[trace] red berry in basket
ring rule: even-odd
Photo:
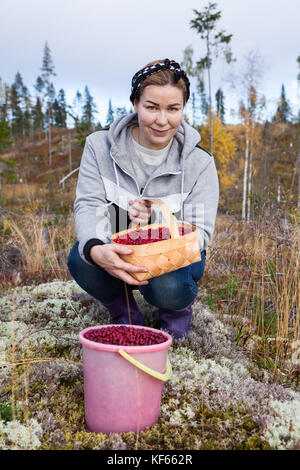
[[[163,333],[151,331],[144,328],[135,329],[135,327],[123,325],[122,326],[100,327],[87,331],[84,335],[85,338],[91,341],[104,344],[130,346],[139,346],[160,344],[168,340],[167,338]]]
[[[168,227],[160,227],[155,229],[139,230],[140,231],[134,230],[120,237],[117,237],[113,240],[117,243],[127,245],[139,245],[157,242],[163,240],[170,239],[170,233]],[[179,227],[179,232],[180,236],[185,235],[192,232],[192,229],[189,228]]]

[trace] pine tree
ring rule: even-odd
[[[85,86],[84,95],[85,100],[84,103],[82,110],[83,111],[82,116],[82,123],[86,125],[88,129],[89,128],[92,128],[94,124],[94,116],[97,112],[96,105],[93,100],[93,98],[90,93],[88,87],[89,86]]]
[[[112,105],[111,99],[109,99],[108,111],[106,119],[106,126],[110,126],[113,123],[114,119],[114,113]]]
[[[11,118],[12,135],[15,136],[22,133],[23,125],[23,115],[21,107],[21,98],[18,92],[18,90],[17,86],[14,82],[11,86],[10,90],[9,99],[9,103]]]
[[[0,150],[3,150],[7,148],[11,145],[12,141],[11,140],[11,132],[8,121],[0,119]]]
[[[287,100],[286,95],[284,84],[282,84],[280,100],[277,109],[274,119],[283,123],[287,123],[289,120],[291,112],[290,106]]]
[[[222,123],[226,122],[225,121],[225,113],[224,98],[224,94],[221,88],[219,88],[216,93],[215,98],[216,96],[216,106],[217,114],[221,120]]]
[[[197,76],[197,91],[200,98],[200,105],[201,111],[204,116],[207,116],[209,112],[210,107],[209,106],[209,100],[206,93],[204,80],[202,71],[200,69],[199,72]]]
[[[190,21],[191,28],[196,30],[200,35],[201,39],[205,41],[206,49],[206,55],[197,62],[197,65],[199,72],[207,70],[208,78],[208,84],[209,92],[208,96],[209,110],[210,132],[210,150],[213,155],[213,121],[212,98],[211,75],[211,70],[213,63],[213,56],[217,59],[220,46],[223,47],[223,53],[228,64],[233,60],[231,50],[229,44],[233,35],[226,35],[223,30],[216,32],[216,23],[221,17],[221,11],[216,11],[217,5],[218,4],[209,2],[208,6],[206,6],[202,12],[194,9],[195,18]],[[200,83],[200,90],[203,94],[204,85]]]
[[[32,137],[33,135],[32,122],[32,106],[31,97],[28,89],[25,85],[23,88],[22,94],[23,106],[23,121],[24,125],[23,132],[28,137]]]
[[[31,106],[32,108],[31,97],[28,88],[24,85],[23,80],[21,74],[17,72],[14,83],[11,88],[11,106],[12,120],[13,134],[16,135],[28,136],[32,135],[32,125]]]
[[[0,105],[0,117],[1,115],[0,124],[0,151],[5,149],[9,147],[12,143],[11,138],[11,132],[8,121],[5,118],[5,110],[4,110],[6,103],[1,100]],[[6,172],[8,168],[14,166],[14,162],[8,161],[10,160],[0,158],[0,229],[4,228],[3,227],[1,214],[2,202],[2,177],[6,177]]]
[[[38,76],[36,80],[36,82],[34,86],[35,90],[37,91],[38,95],[40,95],[42,94],[44,90],[45,84],[42,78],[40,77],[42,76]]]
[[[127,115],[127,111],[125,106],[121,107],[117,107],[115,110],[115,113],[116,117],[121,117],[119,116]]]
[[[72,116],[75,122],[75,124],[81,120],[82,108],[82,95],[78,89],[75,96],[75,97],[73,101],[72,110]]]
[[[54,71],[54,66],[47,40],[44,47],[42,65],[41,69],[42,73],[41,77],[44,83],[45,89],[45,95],[47,98],[47,115],[48,131],[49,153],[49,166],[52,166],[52,147],[51,124],[51,100],[53,96],[53,85],[51,82],[51,77],[57,75]]]
[[[37,132],[41,132],[44,128],[44,115],[42,109],[42,104],[40,98],[41,97],[36,97],[36,102],[32,109],[33,128],[35,133]]]
[[[63,127],[66,128],[66,123],[67,115],[66,108],[65,93],[63,89],[59,89],[58,97],[54,99],[53,106],[53,112],[54,124],[59,127]]]

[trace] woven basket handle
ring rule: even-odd
[[[169,229],[171,238],[179,238],[180,236],[177,224],[177,220],[169,209],[168,207],[162,200],[153,198],[146,198],[153,203],[158,206],[163,215],[167,225]],[[140,224],[137,224],[133,226],[138,230],[140,229]]]

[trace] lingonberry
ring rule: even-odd
[[[116,237],[113,241],[120,244],[129,245],[139,245],[157,242],[163,240],[170,239],[170,233],[168,227],[158,227],[160,228],[152,229],[150,228],[146,230],[134,230],[120,237]],[[179,227],[179,232],[180,236],[188,234],[192,232],[192,229],[183,227]]]
[[[166,341],[167,337],[161,332],[155,332],[142,328],[136,329],[132,326],[121,325],[123,326],[101,327],[90,330],[84,334],[85,338],[91,341],[104,344],[130,346],[139,346],[160,344]]]

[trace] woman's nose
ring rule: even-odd
[[[168,122],[167,115],[164,111],[161,111],[157,114],[156,121],[159,125],[164,125]]]

